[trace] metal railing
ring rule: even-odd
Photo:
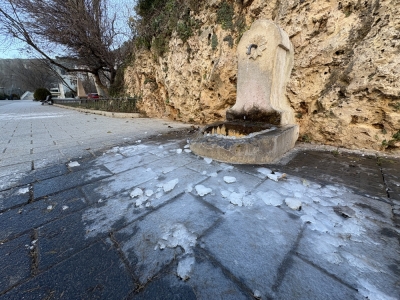
[[[136,113],[140,112],[137,107],[137,102],[141,99],[138,97],[126,97],[124,98],[110,98],[88,99],[53,99],[54,103],[74,107],[78,107],[88,109],[115,112]]]

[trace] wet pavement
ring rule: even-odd
[[[31,102],[12,103],[0,105],[1,146],[0,169],[0,299],[286,299],[400,299],[400,159],[332,151],[297,150],[285,164],[265,165],[231,165],[197,157],[187,148],[191,133],[191,125],[148,119],[115,119],[85,114]]]

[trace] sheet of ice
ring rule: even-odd
[[[63,207],[62,205],[62,210],[67,210],[69,207],[65,205]]]
[[[139,188],[135,188],[130,194],[130,197],[133,198],[138,197],[143,195],[143,190]]]
[[[204,161],[208,164],[210,164],[213,160],[210,158],[204,157]]]
[[[193,270],[193,266],[195,262],[195,258],[192,256],[187,256],[179,261],[177,269],[177,274],[181,279],[185,281],[190,278],[190,275]]]
[[[181,154],[182,153],[182,149],[177,149],[176,152],[177,154]]]
[[[68,167],[77,167],[81,165],[76,161],[73,161],[68,163]]]
[[[244,195],[240,193],[233,192],[229,195],[229,199],[230,203],[231,203],[240,207],[240,206],[244,205],[243,204],[242,200]]]
[[[271,170],[267,168],[261,167],[263,168],[258,168],[257,171],[263,175],[265,175],[265,177],[273,172],[271,171],[273,170]]]
[[[264,202],[265,204],[269,205],[278,206],[282,204],[283,202],[283,197],[277,192],[273,190],[269,190],[271,191],[262,192],[262,191],[256,193],[256,196]]]
[[[224,176],[223,179],[226,183],[232,183],[236,182],[236,178],[232,176]]]
[[[193,152],[189,149],[184,149],[184,152],[186,153],[190,153]]]
[[[196,191],[199,196],[204,196],[212,192],[212,189],[210,188],[208,188],[203,185],[196,185],[195,187]]]
[[[17,194],[21,195],[24,194],[29,193],[29,187],[25,187],[27,188],[20,188],[17,193]]]
[[[168,192],[174,189],[177,184],[178,184],[179,180],[180,179],[176,178],[172,180],[164,184],[163,183],[163,188],[164,192]]]

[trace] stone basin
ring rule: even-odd
[[[191,142],[190,149],[198,155],[211,158],[218,161],[231,163],[244,164],[255,164],[270,163],[279,159],[282,155],[293,147],[297,139],[299,129],[298,125],[293,125],[279,126],[262,123],[228,121],[211,124],[205,127],[195,136]]]

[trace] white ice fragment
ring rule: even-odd
[[[146,196],[149,197],[153,195],[154,194],[153,190],[146,190],[145,193]]]
[[[53,208],[52,204],[51,206],[50,204],[48,207],[47,205],[47,210],[51,211]]]
[[[188,144],[184,146],[184,149],[186,149],[190,148],[190,145]]]
[[[25,194],[29,192],[29,187],[25,187],[27,188],[22,188],[18,190],[17,194],[22,195],[20,194]]]
[[[243,194],[238,193],[234,192],[230,194],[229,199],[231,203],[238,206],[242,206],[243,204],[242,200],[243,196]]]
[[[215,172],[208,174],[208,176],[212,177],[216,177],[219,175]]]
[[[193,152],[189,149],[184,149],[185,153],[190,153]]]
[[[34,240],[30,243],[33,245],[35,245],[36,244],[38,240],[36,240],[38,239]]]
[[[69,207],[65,205],[63,207],[62,205],[62,210],[67,210]]]
[[[139,188],[135,188],[130,194],[130,197],[133,198],[138,197],[143,195],[143,190]]]
[[[102,203],[103,201],[104,200],[100,199],[99,198],[98,203]]]
[[[165,147],[162,145],[161,145],[157,148],[162,149]]]
[[[73,162],[68,163],[68,167],[77,167],[81,165],[76,161],[73,161]]]
[[[174,170],[176,168],[172,166],[169,167],[167,167],[163,168],[163,169],[162,173],[165,174],[170,172]]]
[[[213,160],[210,158],[205,157],[204,160],[207,164],[210,164]]]
[[[147,203],[146,201],[145,207],[147,208],[151,206],[151,202],[149,200]]]
[[[253,294],[255,298],[260,299],[261,299],[262,296],[260,291],[259,290],[255,290]]]
[[[195,262],[195,258],[193,256],[189,256],[179,261],[177,269],[177,275],[184,281],[190,278],[190,273],[192,272],[193,266]]]
[[[141,143],[141,140],[137,140],[136,143]]]
[[[228,198],[230,196],[231,192],[225,190],[221,190],[221,194],[223,198]]]
[[[177,178],[175,179],[174,179],[164,184],[163,187],[164,192],[168,192],[172,190],[176,185],[179,181],[179,179]]]
[[[170,248],[174,248],[180,246],[183,248],[185,253],[193,253],[192,247],[196,245],[197,236],[188,231],[183,224],[179,223],[175,224],[164,233],[161,238],[161,241],[157,242],[161,250],[166,247]]]
[[[207,175],[207,173],[208,172],[204,171],[203,170],[202,175]]]
[[[300,200],[295,198],[286,198],[285,201],[286,205],[292,209],[295,210],[300,210],[302,204]]]
[[[182,153],[182,149],[177,149],[176,152],[178,154]]]
[[[186,188],[185,192],[189,193],[192,192],[193,188],[192,184],[188,184]]]
[[[232,183],[236,182],[236,178],[231,176],[224,176],[223,179],[226,183]]]
[[[210,188],[208,188],[202,185],[197,185],[195,186],[196,192],[197,192],[199,196],[204,196],[212,192],[212,189]]]
[[[258,168],[257,171],[262,174],[266,176],[267,176],[267,175],[272,173],[272,170],[262,167],[264,168]]]
[[[139,207],[148,199],[145,197],[139,197],[135,202],[135,206],[138,207]]]

